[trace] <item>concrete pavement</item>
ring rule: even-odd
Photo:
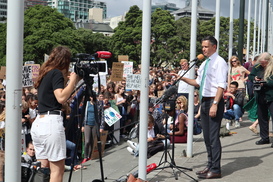
[[[255,142],[260,139],[259,136],[251,132],[248,128],[251,124],[246,115],[245,114],[240,128],[230,127],[231,132],[237,132],[235,134],[221,138],[222,148],[222,158],[221,162],[222,170],[222,179],[213,179],[209,181],[222,182],[228,181],[237,182],[269,182],[273,181],[273,174],[272,170],[273,164],[273,148],[271,148],[271,144],[261,145],[256,145]],[[163,164],[160,167],[166,166],[167,168],[153,171],[147,175],[147,180],[150,182],[162,182],[166,181],[171,182],[177,181],[174,174],[176,172],[178,181],[195,181],[193,180],[203,181],[203,179],[198,179],[195,172],[204,168],[207,161],[207,156],[202,134],[194,136],[193,151],[193,157],[191,158],[184,157],[183,150],[186,150],[186,144],[175,144],[175,164],[179,167],[192,169],[192,171],[180,169],[181,171],[168,167],[171,161],[168,157],[166,163],[164,156],[162,162],[161,160],[163,152],[159,152],[154,156],[147,160],[147,165],[153,163],[159,164],[160,160]],[[122,141],[118,144],[105,150],[103,160],[103,166],[104,182],[113,182],[125,175],[135,171],[138,169],[138,159],[131,155],[126,149],[127,143]],[[101,179],[100,160],[91,160],[84,164],[88,169],[76,171],[72,173],[71,181],[76,182],[80,181],[85,182],[91,182],[95,179]],[[69,172],[65,172],[64,178],[64,182],[68,181]],[[224,119],[221,124],[225,125],[226,121]],[[270,129],[272,128],[271,121],[270,122]],[[172,154],[172,150],[168,151]]]

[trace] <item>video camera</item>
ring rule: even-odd
[[[266,83],[266,81],[258,81],[254,80],[253,83],[253,90],[256,91],[260,91],[262,86],[262,84]]]
[[[89,77],[90,74],[96,75],[97,74],[100,72],[106,72],[107,70],[107,64],[106,66],[105,62],[94,62],[97,58],[101,58],[106,59],[111,57],[113,55],[109,52],[105,51],[99,51],[94,54],[90,55],[91,54],[81,53],[76,54],[76,58],[72,58],[71,61],[72,62],[76,62],[75,66],[74,67],[74,72],[79,76],[83,78],[85,77]]]

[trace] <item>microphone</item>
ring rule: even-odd
[[[199,54],[196,58],[189,62],[194,62],[204,59],[204,55],[203,54]]]
[[[110,58],[112,57],[112,53],[107,51],[98,51],[94,54],[93,55],[94,57],[101,58],[105,59]]]
[[[179,88],[175,85],[172,86],[166,90],[162,96],[156,100],[156,104],[158,101],[163,101],[163,102],[168,100],[171,96],[177,93],[178,89]]]

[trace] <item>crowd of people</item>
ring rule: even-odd
[[[194,97],[194,119],[201,124],[208,157],[208,162],[204,170],[197,172],[198,177],[207,179],[214,178],[221,178],[221,167],[220,162],[222,149],[219,135],[222,119],[228,119],[237,129],[243,120],[245,100],[249,101],[254,100],[257,105],[257,120],[248,128],[256,134],[260,133],[261,139],[255,143],[261,145],[270,143],[269,118],[273,113],[272,103],[273,99],[273,59],[269,53],[264,53],[241,65],[241,60],[233,55],[227,63],[222,57],[217,54],[217,40],[210,35],[202,40],[202,50],[206,59],[196,70],[196,76],[193,80],[188,74],[189,62],[185,58],[180,61],[180,67],[169,69],[158,67],[150,67],[148,101],[149,105],[147,127],[148,157],[152,157],[156,153],[172,143],[187,143],[188,111],[189,101],[189,85],[195,86]],[[22,101],[22,132],[25,136],[27,152],[31,154],[29,158],[25,153],[22,157],[41,162],[41,172],[49,181],[62,181],[66,160],[71,159],[68,165],[75,170],[86,168],[82,165],[91,159],[94,143],[100,132],[108,131],[108,140],[115,144],[113,134],[116,129],[106,123],[104,117],[104,111],[110,107],[122,116],[119,127],[120,137],[127,139],[131,130],[139,122],[140,100],[141,91],[126,89],[126,79],[114,83],[108,76],[106,85],[93,89],[88,97],[82,93],[87,89],[85,84],[76,90],[76,85],[81,78],[77,75],[68,71],[71,54],[67,47],[60,46],[53,49],[48,60],[41,67],[38,79],[33,88],[23,88]],[[1,88],[0,105],[0,115],[1,127],[4,128],[5,114],[5,84]],[[158,102],[166,90],[173,86],[177,83],[177,93],[173,95],[165,102]],[[139,144],[128,139],[127,151],[138,157]],[[79,136],[78,131],[83,132],[84,144],[82,157],[78,155],[77,140]],[[140,68],[134,68],[133,73],[140,74]],[[256,129],[259,124],[260,132]]]

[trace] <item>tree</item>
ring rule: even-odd
[[[83,47],[80,41],[80,37],[75,33],[75,28],[72,21],[67,18],[65,18],[63,14],[59,13],[56,9],[52,9],[51,7],[38,5],[33,7],[32,7],[25,11],[24,26],[24,61],[33,61],[36,63],[42,63],[43,61],[44,53],[49,54],[53,47],[60,45],[65,45],[72,49],[72,53],[81,52],[83,51]]]
[[[6,30],[7,26],[6,26],[7,24],[6,23],[2,24],[0,22],[0,41],[1,39],[0,44],[0,66],[3,66],[7,64],[5,64],[6,60]]]
[[[168,61],[168,63],[173,63],[175,59],[177,54],[180,52],[181,48],[181,40],[180,42],[177,36],[176,38],[176,27],[174,18],[168,11],[157,8],[153,13],[151,19],[151,36],[152,40],[151,49],[151,63],[156,66],[159,66],[164,62]]]
[[[126,15],[125,20],[124,22],[120,22],[118,26],[114,31],[115,32],[114,34],[111,38],[110,48],[116,59],[118,55],[128,55],[130,60],[134,60],[136,64],[140,63],[141,48],[141,44],[142,22],[142,12],[139,8],[139,7],[135,5],[136,6],[132,6]]]

